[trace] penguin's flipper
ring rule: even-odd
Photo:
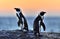
[[[43,22],[42,25],[45,32],[46,29],[45,24]]]
[[[18,22],[18,28],[20,26],[20,22],[18,20],[17,24]]]
[[[41,23],[42,26],[45,32],[46,29],[45,24],[42,22]]]

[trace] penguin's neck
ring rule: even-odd
[[[44,18],[45,17],[40,15],[40,16],[43,21]]]
[[[17,13],[20,18],[20,12],[17,12]]]

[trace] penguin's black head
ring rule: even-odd
[[[18,12],[20,12],[20,8],[13,8]]]
[[[42,11],[40,12],[40,16],[42,16],[47,12]]]

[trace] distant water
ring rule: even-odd
[[[0,17],[0,30],[14,30],[18,29],[17,20],[19,20],[15,17]],[[60,32],[60,17],[45,17],[44,20],[44,22],[46,26],[46,32]],[[33,22],[35,18],[36,17],[26,17],[27,21],[29,26],[28,25],[29,29],[29,30],[33,30]],[[41,32],[43,32],[43,28],[41,26]]]

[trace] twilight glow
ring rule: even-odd
[[[42,10],[47,12],[47,14],[46,12],[47,16],[59,16],[60,12],[60,0],[0,0],[0,16],[15,16],[16,11],[15,13],[14,8],[17,7],[21,8],[21,9],[23,13],[24,14],[28,16],[29,14],[29,16],[33,16],[35,13],[35,15],[41,11],[42,11]]]

